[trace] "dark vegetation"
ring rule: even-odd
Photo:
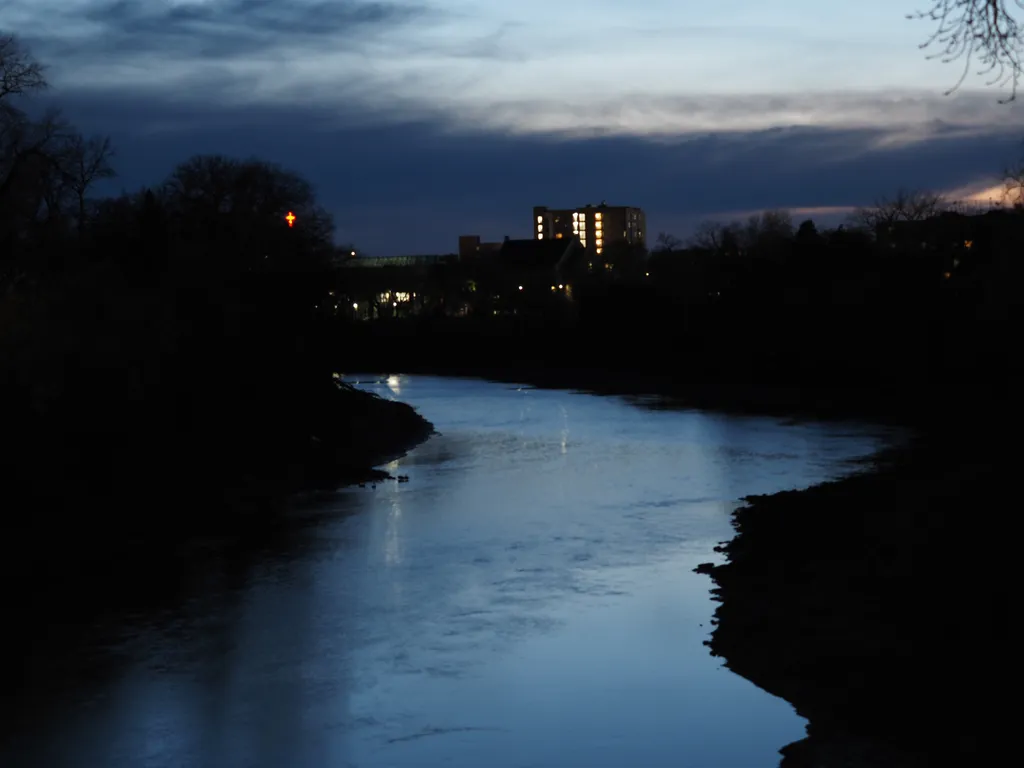
[[[303,178],[264,162],[202,155],[183,162],[158,186],[105,199],[94,196],[95,184],[113,175],[113,148],[105,138],[84,138],[58,114],[34,112],[31,95],[46,85],[42,69],[12,37],[0,37],[0,394],[4,407],[2,450],[4,573],[20,571],[29,559],[35,572],[67,556],[69,548],[103,559],[110,548],[146,550],[244,514],[262,512],[296,488],[345,482],[396,456],[429,434],[430,426],[409,407],[345,387],[332,375],[345,363],[314,305],[336,266],[332,222]],[[291,210],[302,225],[290,228],[283,217]]]
[[[735,515],[738,536],[723,547],[728,563],[703,569],[714,578],[719,605],[710,647],[734,671],[793,704],[809,722],[807,738],[783,748],[783,768],[842,766],[853,768],[924,768],[931,765],[997,765],[1015,737],[1014,710],[1005,700],[1017,667],[1012,614],[1015,556],[1006,516],[1020,490],[1015,485],[1015,459],[1001,443],[962,444],[960,434],[922,437],[912,448],[883,457],[874,470],[808,489],[752,498]]]

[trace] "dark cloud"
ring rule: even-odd
[[[43,28],[30,31],[30,36],[42,52],[49,54],[87,56],[99,53],[113,54],[158,52],[163,56],[171,52],[184,56],[196,56],[208,60],[234,59],[242,55],[265,55],[279,49],[325,45],[341,40],[353,48],[367,42],[367,36],[376,31],[408,23],[437,12],[422,4],[383,0],[319,0],[301,3],[270,0],[216,0],[198,5],[174,5],[136,0],[98,0],[85,6],[73,6],[57,17],[42,20]],[[93,30],[87,35],[65,33],[64,22],[76,22],[89,21]]]
[[[356,127],[338,110],[290,107],[220,108],[199,102],[175,103],[139,95],[121,97],[65,93],[60,100],[70,117],[86,131],[112,134],[118,149],[119,186],[129,189],[162,180],[176,163],[196,153],[219,152],[236,156],[257,155],[298,171],[314,182],[323,203],[334,212],[342,236],[377,254],[453,251],[458,234],[477,233],[486,238],[529,235],[532,205],[566,206],[601,202],[644,206],[652,234],[664,229],[683,235],[696,220],[720,214],[778,207],[859,206],[902,186],[948,190],[994,175],[1020,148],[1016,132],[994,133],[982,139],[933,125],[928,138],[910,145],[879,148],[882,131],[793,128],[744,133],[709,134],[672,142],[625,138],[578,140],[510,137],[452,132],[427,122]]]

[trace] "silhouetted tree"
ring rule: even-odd
[[[816,226],[812,219],[807,219],[800,224],[794,236],[793,241],[796,254],[802,258],[817,257],[827,242],[818,231]]]
[[[731,255],[739,252],[743,234],[741,226],[735,222],[724,223],[713,221],[705,221],[698,225],[694,233],[688,241],[691,247],[709,251],[718,255]]]
[[[333,222],[329,214],[317,204],[312,186],[298,175],[272,164],[254,159],[238,160],[219,155],[195,156],[178,166],[161,188],[161,194],[174,230],[187,239],[201,238],[203,242],[214,243],[222,258],[236,261],[235,267],[245,270],[275,269],[296,272],[327,268],[335,253],[333,242]],[[284,218],[291,211],[296,217],[295,225],[289,228]]]
[[[1016,160],[1005,167],[1003,173],[1003,201],[1017,209],[1024,209],[1024,151]]]
[[[23,47],[14,35],[0,33],[0,102],[4,102],[8,97],[32,93],[46,88],[47,84],[43,66],[33,58],[28,50]]]
[[[1021,71],[1021,54],[1022,33],[1021,26],[1012,13],[1013,6],[1024,8],[1020,0],[935,0],[931,0],[931,9],[910,14],[907,18],[927,20],[936,24],[936,29],[921,47],[939,49],[929,58],[938,58],[946,64],[963,58],[964,68],[960,77],[947,94],[952,93],[964,82],[974,62],[980,64],[979,74],[991,76],[989,85],[1010,86],[1010,96],[1000,100],[1002,104],[1015,99]]]
[[[893,198],[881,197],[872,206],[856,209],[849,217],[851,224],[873,233],[881,226],[892,224],[899,221],[922,221],[947,210],[949,203],[942,195],[926,191],[899,189]]]
[[[800,223],[795,236],[798,241],[806,243],[820,241],[820,236],[813,220],[807,219]]]
[[[750,251],[754,250],[765,253],[777,250],[783,242],[793,238],[793,226],[791,217],[788,211],[782,210],[769,210],[756,214],[751,215],[741,229],[741,248]]]
[[[682,248],[684,244],[681,239],[669,233],[661,232],[656,236],[653,252],[671,252]]]
[[[74,195],[77,205],[77,224],[79,235],[83,235],[86,224],[86,204],[88,192],[97,181],[114,177],[116,173],[111,163],[114,152],[109,137],[92,137],[87,139],[77,133],[73,133],[69,136],[59,162],[63,176]]]

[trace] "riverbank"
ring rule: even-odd
[[[417,324],[400,322],[345,325],[346,357],[350,370],[403,372],[413,374],[470,377],[603,394],[664,397],[679,405],[729,412],[837,420],[861,420],[890,425],[921,427],[950,420],[951,412],[972,414],[1013,391],[1007,382],[1003,392],[992,391],[1005,377],[990,378],[974,366],[951,365],[934,369],[919,358],[923,351],[911,348],[901,356],[892,351],[874,358],[868,351],[844,359],[839,349],[788,347],[725,333],[704,338],[608,337],[603,347],[601,334],[571,329],[521,329],[510,322],[476,333],[474,325],[448,319]]]
[[[596,367],[568,367],[546,364],[541,361],[525,361],[499,367],[464,365],[443,366],[424,364],[401,367],[403,373],[471,378],[497,382],[525,384],[547,389],[567,389],[594,394],[646,398],[653,407],[691,407],[727,413],[842,421],[859,420],[890,426],[916,427],[927,423],[933,410],[924,400],[900,393],[868,391],[852,384],[813,385],[777,380],[760,383],[730,371],[703,371],[697,376],[626,371]]]
[[[1010,545],[1004,531],[1009,500],[1016,495],[1010,463],[994,446],[969,442],[964,434],[918,441],[905,450],[889,453],[872,468],[851,477],[806,489],[753,498],[735,513],[736,537],[721,548],[728,562],[700,569],[712,576],[719,605],[710,648],[730,669],[790,703],[809,721],[807,738],[783,749],[785,768],[834,765],[914,767],[943,764],[950,759],[968,764],[998,755],[1011,734],[1004,702],[1004,669],[1016,659],[1009,642]]]
[[[433,425],[407,404],[388,400],[331,380],[329,376],[290,380],[284,390],[271,381],[249,387],[247,392],[223,393],[210,388],[187,420],[180,417],[181,410],[157,398],[129,419],[126,407],[105,413],[102,408],[80,413],[71,408],[30,420],[4,434],[6,497],[3,519],[6,535],[0,575],[7,585],[23,583],[28,575],[33,593],[55,594],[88,582],[90,591],[154,571],[153,563],[173,565],[181,547],[195,537],[241,535],[249,528],[273,525],[295,492],[388,478],[378,467],[406,453],[434,433]],[[176,406],[188,401],[187,392],[181,392]]]

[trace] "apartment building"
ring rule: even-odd
[[[609,206],[603,202],[596,206],[588,204],[582,207],[569,209],[550,209],[545,206],[534,206],[532,227],[534,240],[577,238],[589,254],[600,255],[607,246],[617,242],[643,246],[646,238],[646,219],[642,209],[629,206]]]

